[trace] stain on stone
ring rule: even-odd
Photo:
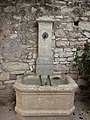
[[[75,115],[75,113],[72,114]]]
[[[83,119],[83,117],[79,117],[79,119]]]

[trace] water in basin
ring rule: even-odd
[[[68,84],[68,81],[66,79],[62,79],[59,77],[45,76],[47,77],[41,76],[35,76],[37,77],[33,76],[35,77],[31,76],[24,76],[22,79],[22,83],[26,85],[33,85],[46,86],[54,86],[61,85]]]
[[[56,85],[55,86],[59,85],[68,84],[68,81],[65,79],[57,77],[54,77],[50,80],[52,81],[52,85]]]
[[[40,80],[38,76],[38,78],[34,77],[26,76],[22,78],[22,83],[26,85],[40,85]]]

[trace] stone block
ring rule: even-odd
[[[90,31],[90,22],[79,22],[79,28],[82,30]]]
[[[83,33],[86,37],[90,38],[90,32],[85,32]]]
[[[10,81],[6,81],[3,83],[7,84],[11,84],[15,83],[15,80],[8,80]]]
[[[16,74],[10,74],[10,80],[16,80],[17,78]]]
[[[86,42],[87,41],[78,41],[74,42],[70,41],[70,46],[71,48],[76,47],[74,48],[83,47]]]
[[[66,28],[66,30],[73,31],[73,23],[67,23]]]
[[[9,80],[10,76],[9,77],[9,73],[5,72],[1,73],[0,74],[0,81],[2,81]]]
[[[64,51],[67,52],[71,52],[72,51],[71,48],[64,48]]]
[[[21,20],[21,16],[18,16],[14,15],[13,18],[17,20]]]
[[[6,86],[0,84],[0,90],[2,90],[6,88]]]
[[[87,21],[88,19],[88,17],[81,17],[81,18],[83,21]]]
[[[72,52],[67,51],[69,52],[65,52],[67,58],[68,57],[73,57],[73,52],[71,51]]]
[[[68,57],[67,61],[71,62],[72,61],[75,59],[72,57]]]
[[[61,52],[59,53],[59,57],[72,57],[73,56],[73,52],[68,52],[70,51],[66,52]]]
[[[24,74],[26,72],[23,70],[21,71],[19,70],[15,71],[12,71],[10,72],[11,74],[20,75]]]
[[[56,64],[58,65],[54,65],[54,71],[59,71],[65,73],[69,71],[69,68],[62,64],[63,65],[60,64]]]
[[[57,1],[56,2],[56,3],[62,5],[66,5],[66,2],[64,1],[59,1],[61,0]]]
[[[15,62],[9,62],[1,64],[3,65],[3,69],[5,69],[7,71],[12,71],[10,72],[15,71],[24,71],[29,69],[29,67],[27,63]]]
[[[59,52],[59,55],[57,56],[62,57],[66,57],[66,56],[65,52]]]
[[[55,48],[54,51],[56,53],[63,52],[63,48]]]
[[[10,34],[10,38],[13,39],[17,38],[17,34]]]
[[[16,12],[16,10],[15,6],[6,6],[8,7],[4,8],[4,12],[9,13]]]
[[[88,40],[88,38],[78,38],[79,41],[84,41]]]
[[[56,41],[56,46],[59,47],[68,47],[69,45],[69,41],[64,41],[60,40],[62,41]]]
[[[64,30],[62,29],[57,29],[55,32],[55,36],[58,37],[65,38],[66,36],[66,34]]]
[[[65,58],[55,58],[55,61],[62,62],[66,62],[68,60]]]
[[[66,6],[62,6],[61,9],[61,13],[64,14],[70,14],[73,10],[75,8],[70,8]]]
[[[85,16],[90,17],[90,11],[85,11],[87,12],[83,12],[83,16]]]
[[[78,50],[75,48],[70,49],[73,51],[71,52],[76,52]]]

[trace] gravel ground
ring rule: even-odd
[[[17,116],[14,110],[15,102],[14,92],[11,85],[7,87],[5,88],[7,89],[1,90],[0,91],[0,120],[46,120],[45,116],[44,118],[37,117],[35,118],[33,118],[22,119],[18,117]],[[74,113],[73,114],[69,116],[68,120],[86,120],[90,120],[90,95],[89,95],[90,93],[87,94],[83,93],[85,94],[81,93],[76,93],[75,100],[75,105],[76,109]],[[57,117],[59,118],[51,118],[47,120],[67,120],[66,118],[61,118]]]

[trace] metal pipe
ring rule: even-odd
[[[47,76],[49,81],[50,86],[52,86],[50,78],[50,75]]]
[[[40,79],[41,86],[43,86],[42,81],[41,75],[39,75],[39,79]]]

